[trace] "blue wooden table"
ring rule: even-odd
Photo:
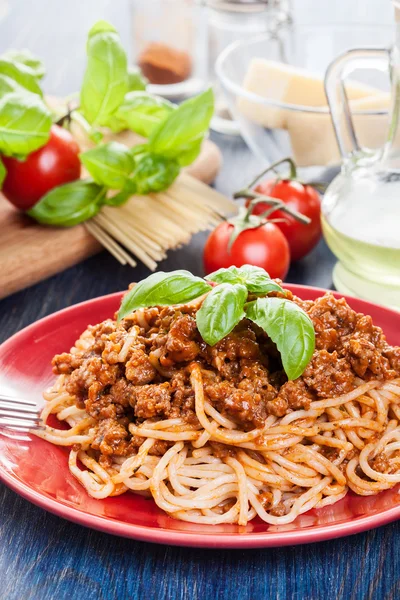
[[[0,484],[0,600],[112,600],[116,599],[177,600],[339,599],[348,600],[380,599],[393,600],[400,598],[400,559],[397,541],[400,530],[398,523],[349,538],[317,544],[269,550],[230,551],[202,550],[153,545],[112,537],[65,521],[31,505]],[[62,95],[78,88],[84,63],[85,33],[97,18],[108,18],[120,31],[125,44],[129,44],[128,3],[124,0],[34,0],[0,0],[0,30],[1,50],[11,47],[27,47],[44,58],[48,68],[47,91]],[[46,281],[0,302],[0,341],[37,319],[71,304],[120,289],[148,274],[144,267],[133,269],[119,266],[106,252],[101,254]],[[227,193],[239,188],[254,175],[255,163],[241,140],[214,136],[224,153],[225,165],[216,183],[218,189]],[[323,242],[308,258],[291,268],[288,281],[331,287],[331,271],[335,260]],[[205,237],[198,234],[187,248],[171,253],[161,266],[166,270],[185,267],[201,275],[201,250]]]

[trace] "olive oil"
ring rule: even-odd
[[[392,182],[388,185],[376,185],[367,178],[343,182],[340,175],[329,189],[323,203],[322,228],[328,245],[339,261],[334,270],[333,277],[335,287],[340,291],[395,308],[400,309],[400,181]]]

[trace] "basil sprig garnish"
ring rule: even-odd
[[[165,190],[174,182],[182,167],[191,163],[198,156],[212,116],[214,104],[213,92],[209,90],[177,106],[146,91],[147,82],[138,68],[128,66],[127,56],[116,29],[106,21],[100,20],[89,30],[87,44],[87,63],[80,92],[78,105],[57,121],[58,125],[76,121],[96,147],[80,154],[80,160],[92,179],[83,183],[54,189],[28,213],[44,225],[70,226],[91,218],[105,204],[119,207],[134,194],[147,194]],[[44,101],[40,81],[44,74],[43,63],[28,51],[9,51],[0,56],[0,154],[22,159],[48,142],[52,123],[52,116]],[[149,140],[136,148],[128,148],[116,142],[102,144],[106,127],[115,133],[128,128]],[[5,167],[0,164],[0,186],[6,175]]]
[[[267,272],[260,268],[248,265],[237,268],[221,269],[205,278],[217,284],[212,288],[202,279],[186,271],[161,272],[155,273],[135,286],[124,297],[118,315],[119,321],[139,308],[186,303],[206,293],[207,294],[196,314],[197,327],[204,341],[211,346],[215,345],[233,330],[243,318],[247,318],[262,328],[276,345],[281,355],[283,367],[289,380],[297,379],[303,372],[311,358],[315,347],[315,333],[311,319],[297,304],[285,298],[266,296],[273,291],[284,295],[284,289],[269,277]],[[256,294],[264,295],[252,301]]]

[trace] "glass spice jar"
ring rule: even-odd
[[[207,25],[202,0],[131,0],[132,44],[132,61],[139,66],[150,83],[150,91],[168,98],[178,99],[194,95],[202,91],[207,85],[208,80],[207,73],[208,62],[207,57]]]
[[[215,115],[211,125],[213,129],[222,133],[239,134],[237,124],[232,120],[221,89],[215,73],[215,63],[220,53],[231,43],[241,40],[250,40],[255,36],[265,34],[276,35],[280,28],[290,22],[290,0],[205,0],[208,24],[208,47],[209,74],[216,96],[216,104]]]

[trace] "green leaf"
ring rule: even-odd
[[[202,134],[198,139],[196,139],[190,144],[186,148],[186,149],[179,154],[176,159],[180,166],[187,166],[193,163],[200,153],[204,137]]]
[[[40,59],[26,49],[20,50],[9,50],[0,57],[15,63],[17,63],[25,65],[25,67],[29,68],[31,74],[37,79],[41,79],[45,74],[45,69],[44,65]]]
[[[113,196],[109,196],[104,199],[104,205],[114,206],[114,207],[123,205],[136,191],[136,189],[132,190],[129,186],[123,189]]]
[[[3,184],[5,178],[7,174],[6,168],[5,167],[3,163],[0,158],[0,189]]]
[[[315,346],[315,334],[312,321],[304,311],[294,302],[280,298],[260,298],[246,305],[246,316],[264,330],[276,345],[281,355],[282,364],[289,380],[293,380],[301,376],[309,362],[313,354]]]
[[[5,75],[12,79],[22,87],[31,92],[41,96],[43,95],[42,91],[37,81],[37,77],[32,74],[31,69],[22,63],[15,63],[0,57],[0,74]]]
[[[109,118],[121,104],[128,89],[127,58],[119,37],[115,29],[104,21],[98,21],[90,31],[88,36],[87,49],[88,60],[81,91],[81,111],[89,123],[93,125],[106,125]]]
[[[79,180],[54,188],[43,197],[28,213],[33,218],[41,224],[69,227],[85,221],[95,216],[102,206],[106,192],[106,189],[93,182],[81,180]]]
[[[135,166],[135,162],[129,150],[125,145],[115,142],[109,142],[109,143],[96,147],[80,154],[81,161],[96,183],[106,186],[112,189],[122,189],[125,185],[129,175],[131,174]]]
[[[114,114],[107,118],[103,124],[103,126],[105,126],[109,128],[114,133],[120,133],[118,132],[124,131],[128,129],[127,123],[123,120],[119,118]]]
[[[25,91],[8,93],[0,99],[0,151],[9,156],[14,155],[25,156],[44,145],[48,141],[52,120],[51,114],[47,107],[39,96]]]
[[[26,89],[21,86],[13,79],[5,75],[0,74],[0,97],[2,97],[6,94],[10,92],[18,92],[23,93]]]
[[[244,306],[248,293],[246,287],[240,284],[232,285],[228,283],[223,283],[212,289],[203,302],[201,307],[196,314],[196,319],[197,327],[204,341],[211,346],[213,346],[231,332],[238,323],[245,317]]]
[[[166,158],[149,153],[146,153],[138,156],[132,180],[136,185],[137,189],[137,193],[145,195],[152,192],[159,192],[168,188],[176,178],[180,172],[180,168],[177,162]]]
[[[254,294],[267,294],[271,292],[278,292],[285,293],[281,286],[271,279],[268,273],[262,268],[246,264],[239,268],[235,266],[220,269],[209,275],[204,279],[218,283],[223,283],[225,282],[233,284],[237,283],[241,283],[247,287],[248,291]]]
[[[191,161],[196,157],[200,148],[201,141],[208,130],[209,124],[213,114],[214,108],[214,98],[212,90],[210,89],[200,95],[184,102],[163,121],[155,131],[150,136],[149,143],[153,152],[171,158],[175,158],[179,159],[179,155],[189,157]],[[184,159],[185,164],[189,164],[186,159]]]
[[[128,128],[140,135],[147,138],[159,125],[175,108],[173,104],[166,100],[160,97],[154,96],[146,92],[137,91],[126,94],[124,101],[117,111],[116,116],[127,124]]]
[[[122,319],[134,311],[140,308],[178,304],[187,302],[196,298],[202,295],[210,290],[210,285],[200,278],[193,275],[189,272],[184,270],[178,270],[167,273],[165,272],[158,272],[151,275],[132,288],[123,298],[120,309],[118,313],[118,320]]]
[[[88,34],[88,43],[91,39],[91,38],[100,33],[106,33],[110,32],[114,33],[118,33],[115,27],[108,22],[104,20],[98,20],[92,27],[89,31]]]
[[[145,91],[148,83],[147,77],[146,79],[139,68],[135,66],[128,66],[128,91]]]

